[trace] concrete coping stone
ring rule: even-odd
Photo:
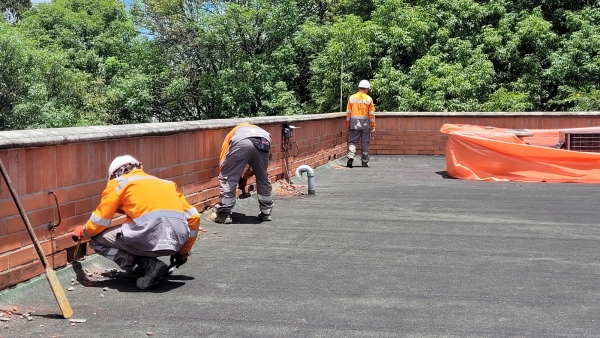
[[[345,112],[305,115],[281,116],[272,116],[245,118],[219,119],[176,122],[148,123],[118,125],[36,129],[28,130],[0,131],[0,149],[28,148],[111,139],[151,136],[161,136],[181,133],[232,127],[243,122],[261,125],[328,119],[345,117]],[[600,112],[376,112],[375,116],[383,117],[390,116],[417,117],[458,117],[462,116],[466,117],[481,116],[511,117],[516,116],[522,117],[533,116],[578,116],[583,117],[600,116]]]
[[[0,132],[0,149],[26,148],[39,147],[72,143],[124,138],[151,136],[161,136],[181,133],[232,127],[244,122],[260,125],[264,125],[280,123],[290,123],[304,121],[337,118],[343,117],[346,113],[331,113],[327,114],[304,115],[286,116],[276,116],[245,118],[219,119],[177,122],[147,123],[119,125],[53,128],[7,131]]]

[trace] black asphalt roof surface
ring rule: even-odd
[[[597,216],[599,212],[598,185],[467,181],[447,178],[444,156],[373,156],[369,168],[358,167],[347,169],[343,158],[315,169],[315,195],[276,196],[272,222],[259,223],[253,218],[259,213],[256,195],[238,202],[234,209],[233,224],[223,225],[201,220],[207,231],[198,239],[189,262],[164,279],[157,288],[141,292],[121,272],[109,277],[96,274],[117,266],[97,254],[57,272],[65,289],[84,272],[92,273],[91,286],[74,285],[74,290],[65,292],[75,313],[70,319],[86,319],[85,323],[73,323],[56,315],[60,312],[44,276],[0,293],[0,310],[18,307],[20,313],[32,311],[32,322],[15,314],[9,322],[0,321],[0,337],[393,337],[600,337],[600,255]],[[306,174],[302,180],[294,179],[306,194]]]

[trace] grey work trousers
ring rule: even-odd
[[[272,187],[269,179],[267,170],[269,158],[269,152],[259,151],[249,139],[243,139],[230,147],[227,153],[219,174],[220,190],[219,202],[216,207],[218,215],[226,215],[230,214],[236,202],[236,191],[238,183],[243,174],[246,165],[250,165],[256,178],[257,192],[260,212],[270,216],[273,207],[272,192]]]
[[[361,130],[351,129],[349,130],[348,153],[347,157],[353,160],[356,152],[356,146],[360,140],[361,143],[361,160],[364,164],[369,162],[369,148],[371,137],[371,130],[367,129]]]
[[[121,225],[110,227],[99,234],[91,238],[90,242],[90,247],[97,253],[115,262],[122,270],[131,270],[135,266],[138,257],[152,257],[169,256],[177,252],[176,250],[148,251],[141,250],[126,244],[123,240],[123,236],[121,230]]]

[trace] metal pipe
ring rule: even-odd
[[[308,195],[316,195],[315,191],[314,176],[314,172],[312,168],[310,166],[306,165],[300,165],[296,170],[296,175],[298,178],[302,178],[302,174],[305,172],[307,173],[308,181]]]

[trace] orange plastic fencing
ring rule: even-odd
[[[448,135],[448,141],[446,147],[446,163],[448,175],[454,178],[473,180],[500,181],[551,182],[600,183],[600,153],[574,151],[556,148],[559,143],[559,131],[571,132],[596,130],[600,134],[600,128],[586,128],[546,130],[533,129],[523,130],[516,130],[472,125],[444,124],[440,131]]]

